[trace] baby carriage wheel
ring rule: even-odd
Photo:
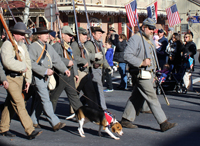
[[[183,93],[183,91],[181,87],[179,86],[177,86],[176,91],[176,93],[180,93],[178,94]]]

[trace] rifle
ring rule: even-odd
[[[77,37],[78,45],[80,49],[82,58],[85,58],[83,45],[82,44],[79,37],[79,33],[77,21],[77,17],[75,8],[75,4],[73,0],[73,5],[74,13],[75,21],[76,33]],[[84,66],[84,64],[79,64],[78,66],[80,71],[84,71],[85,69],[86,68],[82,66]]]
[[[85,0],[83,0],[85,11],[87,22],[87,28],[89,31],[90,36],[91,40],[95,47],[95,51],[96,53],[99,52],[100,52],[100,51],[96,45],[94,41],[94,38],[93,38],[90,26],[88,13],[87,12],[86,3],[85,5]]]
[[[63,51],[64,57],[68,59],[69,60],[71,60],[69,55],[66,49],[65,48],[63,39],[61,33],[61,28],[59,18],[59,12],[57,6],[57,2],[58,1],[54,0],[56,9],[56,14],[55,12],[56,16],[56,17],[58,25],[59,31],[60,43],[63,49]]]
[[[0,19],[5,30],[8,36],[10,41],[12,44],[14,48],[15,53],[17,60],[22,61],[20,56],[19,55],[18,47],[17,46],[15,42],[9,29],[8,28],[8,27],[3,16],[2,11],[1,9],[0,12]]]

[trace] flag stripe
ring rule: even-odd
[[[126,11],[129,22],[132,28],[133,27],[137,25],[137,22],[135,16],[136,16],[138,20],[137,7],[136,1],[132,1],[132,2],[126,5],[125,6]],[[134,12],[133,10],[134,8]]]
[[[171,27],[177,24],[181,23],[180,17],[177,9],[176,4],[175,4],[170,7],[166,9],[167,16],[169,25]],[[172,7],[174,12],[174,10],[175,10],[174,14],[172,11]]]

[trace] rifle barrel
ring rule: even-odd
[[[77,37],[79,47],[82,48],[83,48],[83,47],[80,41],[79,34],[78,26],[77,21],[77,17],[76,13],[74,0],[73,1],[73,6],[74,12],[75,24]]]
[[[5,30],[8,36],[10,41],[12,44],[14,48],[17,59],[17,60],[22,61],[20,57],[18,52],[18,48],[15,42],[9,29],[8,28],[8,27],[3,16],[2,11],[0,11],[0,19]]]

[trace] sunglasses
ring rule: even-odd
[[[73,35],[65,33],[67,34],[64,34],[70,36],[68,37],[73,37]]]
[[[149,30],[154,30],[155,28],[156,27],[150,26],[148,26]]]

